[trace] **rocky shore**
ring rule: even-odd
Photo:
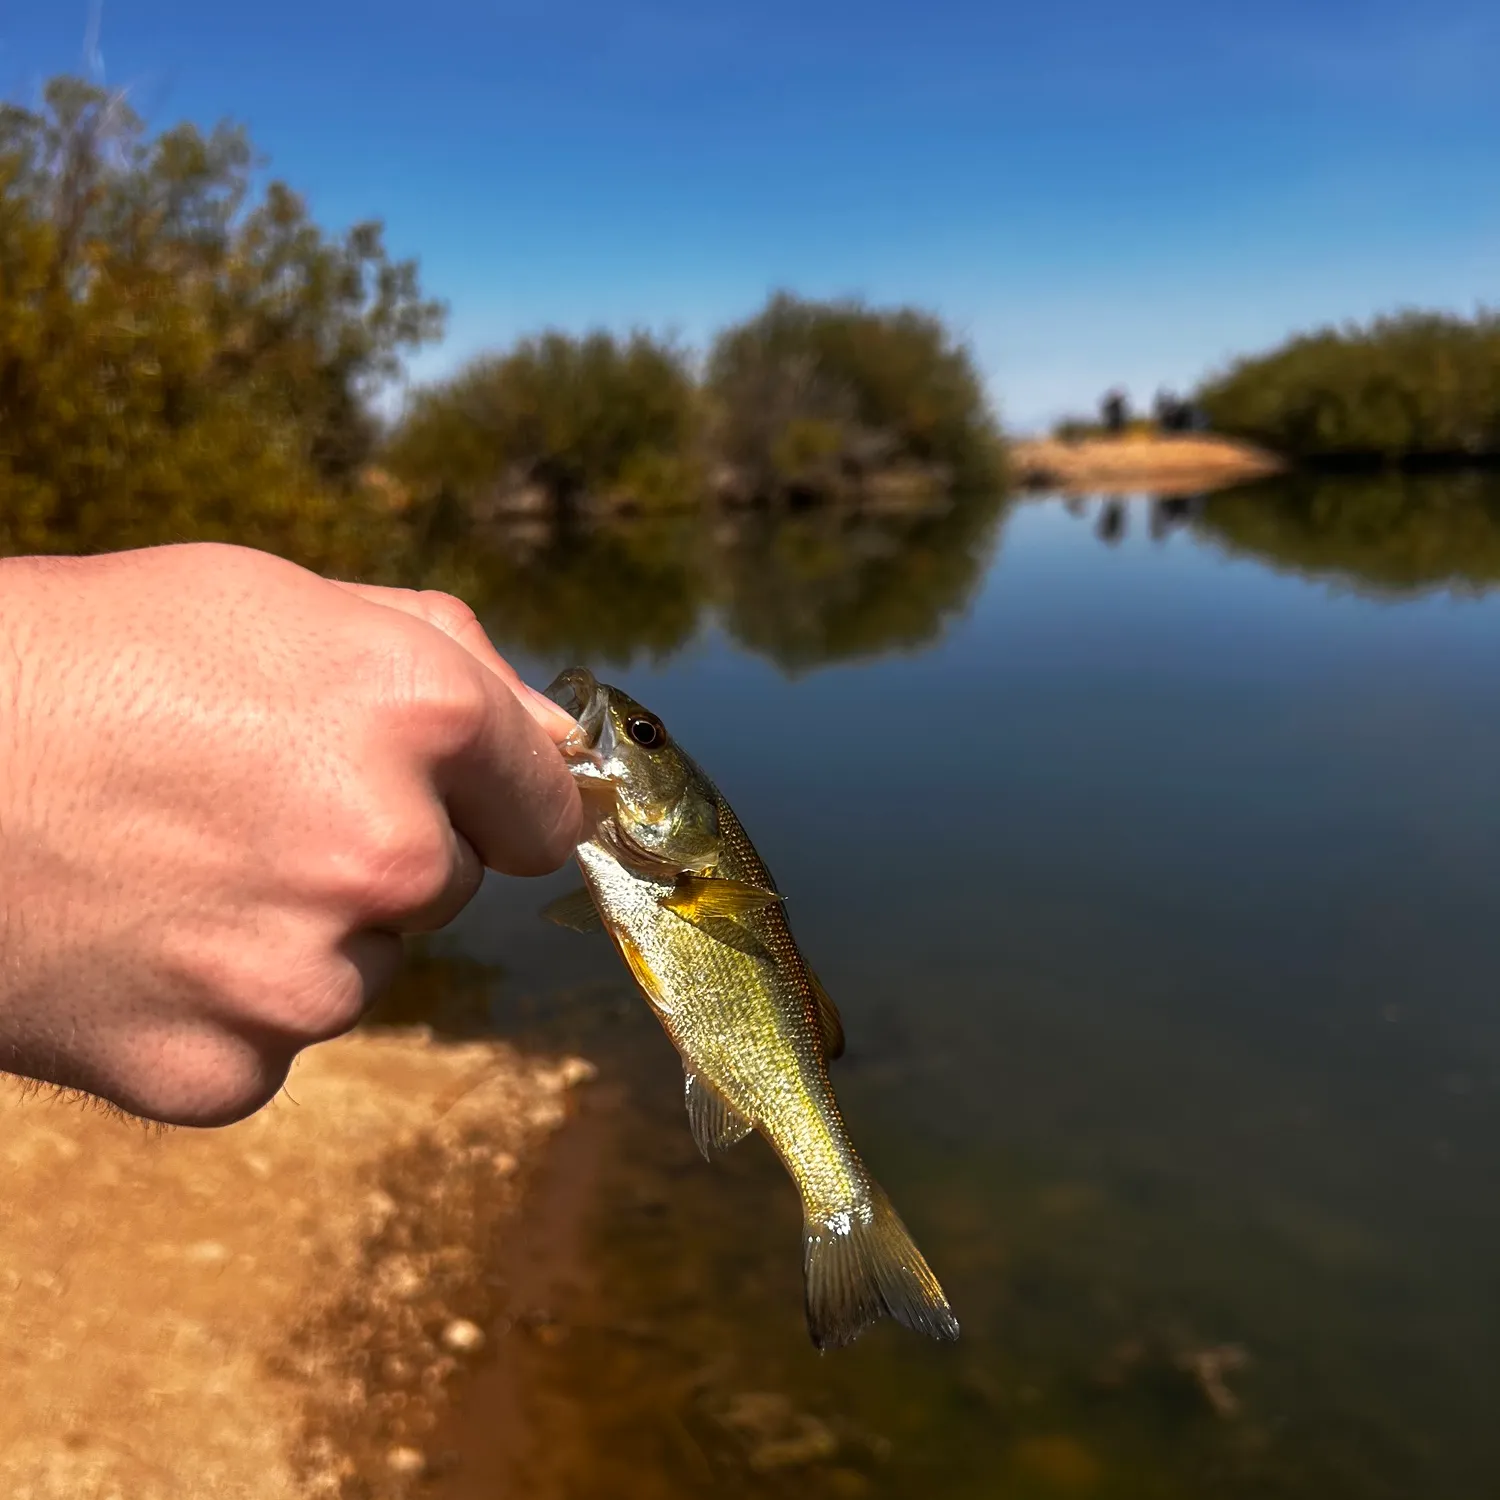
[[[6,1376],[0,1419],[0,1492],[12,1500],[278,1500],[299,1496],[401,1496],[435,1468],[427,1441],[446,1403],[450,1378],[481,1349],[491,1306],[487,1259],[517,1202],[527,1165],[569,1114],[568,1092],[594,1074],[580,1058],[529,1059],[502,1042],[441,1043],[414,1029],[351,1036],[304,1053],[283,1095],[254,1118],[220,1131],[153,1131],[92,1106],[6,1084],[0,1092],[6,1210],[0,1221],[0,1313]]]

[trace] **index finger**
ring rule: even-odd
[[[507,685],[524,709],[554,741],[560,743],[577,725],[561,707],[524,682],[514,668],[497,651],[471,607],[456,597],[436,590],[412,590],[331,580],[329,581],[367,601],[391,608],[426,622],[446,634]]]

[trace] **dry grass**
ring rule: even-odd
[[[1164,496],[1199,493],[1280,471],[1284,465],[1275,456],[1247,444],[1216,436],[1131,434],[1120,438],[1088,438],[1072,443],[1049,438],[1017,442],[1012,449],[1014,468],[1020,482],[1028,487],[1054,489],[1069,493],[1109,491],[1145,491]]]

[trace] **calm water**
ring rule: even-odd
[[[538,923],[536,908],[573,881],[491,884],[454,934],[455,952],[504,967],[499,1023],[561,1027],[631,1090],[587,1220],[591,1284],[557,1312],[573,1332],[535,1355],[537,1421],[554,1423],[574,1455],[550,1480],[557,1493],[935,1496],[1475,1496],[1500,1494],[1500,1006],[1500,921],[1500,498],[1492,482],[1450,480],[1271,487],[1187,506],[1030,501],[905,530],[811,521],[653,548],[638,536],[543,553],[512,598],[489,601],[492,627],[538,682],[579,656],[656,710],[724,788],[789,896],[795,931],[844,1013],[851,1048],[834,1075],[854,1136],[946,1284],[965,1331],[952,1349],[883,1327],[850,1351],[818,1358],[802,1334],[794,1191],[758,1141],[714,1169],[692,1155],[673,1058],[604,946]],[[636,549],[609,597],[609,547]]]

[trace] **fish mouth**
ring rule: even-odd
[[[574,667],[562,671],[544,691],[544,695],[575,719],[577,727],[567,735],[560,747],[566,757],[596,762],[600,759],[601,743],[608,721],[607,711],[608,691],[587,668]]]

